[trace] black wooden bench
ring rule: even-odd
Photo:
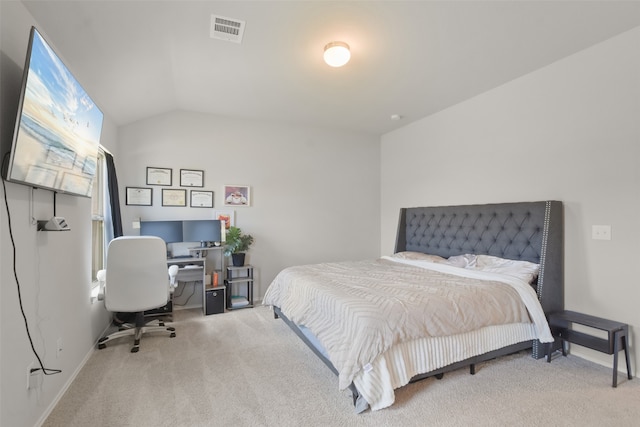
[[[614,358],[613,369],[613,378],[612,387],[617,387],[617,382],[618,352],[624,349],[628,379],[632,379],[629,355],[628,350],[628,325],[626,324],[589,315],[572,311],[562,311],[550,314],[548,320],[553,336],[560,339],[562,344],[562,354],[566,357],[566,347],[565,342],[569,342],[608,354],[613,354]],[[605,339],[590,334],[572,329],[572,324],[577,324],[600,330],[607,332],[609,338]],[[547,344],[547,362],[550,363],[553,343]]]

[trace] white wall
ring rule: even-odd
[[[61,369],[62,373],[45,377],[41,387],[28,391],[26,387],[27,365],[36,359],[31,350],[19,306],[17,289],[13,268],[14,258],[4,200],[0,212],[0,426],[34,426],[55,401],[87,357],[93,350],[95,342],[108,323],[109,317],[102,304],[90,304],[91,260],[91,224],[90,199],[61,195],[57,196],[57,215],[65,217],[72,231],[62,232],[37,232],[30,218],[47,219],[53,215],[53,193],[46,190],[31,190],[28,186],[6,183],[6,195],[10,211],[13,236],[16,246],[15,261],[24,311],[35,348],[47,368]],[[18,98],[30,27],[37,24],[19,2],[2,2],[0,19],[0,131],[3,155],[10,145],[18,102]],[[114,153],[118,130],[106,116],[102,143]],[[62,339],[63,349],[61,357],[56,357],[56,346],[58,339]],[[5,193],[2,189],[0,197],[4,199]],[[73,73],[73,64],[67,63]]]
[[[379,253],[379,141],[376,137],[348,132],[229,119],[193,112],[174,112],[126,126],[119,130],[121,152],[127,153],[115,160],[123,196],[127,186],[145,186],[146,166],[173,168],[173,188],[179,188],[179,169],[204,170],[205,184],[203,190],[214,191],[214,209],[161,206],[161,187],[153,187],[153,207],[122,206],[125,234],[138,233],[132,229],[132,220],[137,217],[147,220],[188,219],[211,219],[215,209],[228,210],[223,204],[223,185],[249,185],[251,189],[251,207],[235,207],[235,224],[256,239],[248,254],[248,262],[255,266],[255,297],[260,298],[276,274],[286,266],[325,261],[359,259],[375,256]]]
[[[637,218],[640,207],[640,29],[637,28],[472,99],[382,137],[381,233],[383,253],[392,247],[399,208],[413,206],[525,201],[556,199],[565,202],[565,308],[631,324],[634,367],[639,365],[640,355],[635,345],[640,329],[639,290],[636,277],[640,225]],[[591,225],[612,225],[612,241],[591,240]],[[611,365],[612,358],[574,346],[573,353]]]

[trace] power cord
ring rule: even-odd
[[[178,287],[176,287],[176,289],[173,294],[174,299],[177,298],[181,297],[184,292],[186,285],[187,282],[178,282]],[[180,288],[180,292],[178,295],[177,290],[179,288]],[[182,283],[182,286],[180,286],[180,283]]]
[[[33,353],[38,361],[40,368],[32,368],[30,372],[32,373],[41,370],[46,375],[54,375],[62,372],[62,370],[57,369],[45,368],[41,359],[35,348],[29,329],[28,322],[23,306],[21,294],[21,290],[17,272],[16,259],[16,252],[17,252],[12,230],[11,216],[8,201],[4,174],[1,174],[5,205],[7,214],[8,229],[12,245],[13,255],[13,272],[17,287],[17,291],[20,310],[24,321],[26,333]],[[6,162],[10,153],[8,151],[4,156],[2,164],[2,170],[4,171],[6,166]]]
[[[186,306],[194,295],[196,290],[196,282],[202,282],[200,281],[194,281],[193,284],[192,292],[191,293],[186,299],[183,303],[179,304],[174,302],[174,305],[179,306]],[[186,283],[182,291],[179,295],[174,295],[174,301],[176,297],[177,298],[181,297],[186,287]]]

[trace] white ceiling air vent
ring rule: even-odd
[[[235,42],[236,43],[241,43],[242,41],[245,25],[244,21],[212,14],[211,19],[210,37],[216,39]]]

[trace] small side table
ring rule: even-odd
[[[628,351],[628,325],[626,324],[589,315],[572,311],[561,311],[549,315],[548,321],[553,335],[562,341],[562,354],[566,357],[566,349],[565,342],[569,342],[608,354],[613,354],[614,358],[612,387],[617,387],[618,359],[618,352],[624,349],[628,379],[631,380],[632,376]],[[571,324],[577,324],[604,331],[609,335],[607,339],[597,337],[584,332],[576,331],[571,328]],[[553,343],[547,344],[547,362],[550,363]]]
[[[227,290],[227,309],[230,310],[253,307],[253,287],[254,277],[253,266],[248,265],[242,266],[227,266],[225,283]]]

